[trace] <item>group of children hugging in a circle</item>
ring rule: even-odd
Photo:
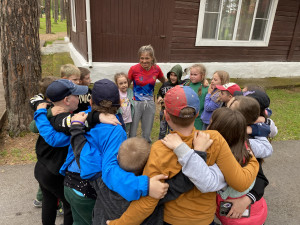
[[[41,93],[31,98],[30,103],[34,111],[34,120],[30,125],[31,130],[39,134],[36,145],[37,161],[34,172],[35,177],[38,181],[42,198],[37,198],[34,203],[42,206],[42,224],[55,225],[58,205],[62,202],[64,221],[66,225],[111,224],[196,225],[207,225],[214,224],[215,215],[222,224],[264,224],[267,217],[267,206],[263,194],[268,182],[262,170],[263,159],[272,155],[273,149],[268,139],[277,135],[277,128],[271,119],[270,98],[260,86],[248,85],[242,90],[236,83],[231,83],[227,72],[219,70],[214,73],[210,85],[206,78],[206,68],[201,64],[195,64],[189,68],[189,79],[182,80],[183,71],[180,65],[174,66],[167,74],[167,80],[156,62],[152,45],[140,47],[138,53],[139,63],[131,67],[128,73],[116,73],[113,82],[107,79],[95,81],[92,90],[88,88],[91,82],[89,70],[69,64],[61,66],[61,79],[50,77],[43,78],[40,83]],[[156,97],[161,106],[159,140],[151,145],[150,137],[154,119]],[[154,88],[157,79],[163,83],[155,97]],[[141,120],[142,137],[135,137]],[[133,90],[129,87],[133,81]]]

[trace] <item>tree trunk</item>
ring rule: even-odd
[[[38,93],[38,82],[41,77],[41,58],[40,51],[39,28],[39,13],[37,0],[1,0],[0,5],[1,13],[0,17],[1,31],[1,59],[3,75],[3,81],[8,119],[9,132],[11,136],[17,136],[23,131],[28,130],[28,126],[32,119],[33,112],[28,103],[30,98],[35,94]]]
[[[54,9],[55,7],[54,14],[54,20],[56,24],[58,20],[58,0],[54,0]]]
[[[65,13],[64,4],[64,0],[60,0],[60,19],[61,21],[65,20]]]
[[[45,6],[46,22],[46,33],[49,34],[51,33],[51,16],[50,14],[51,0],[45,0]]]
[[[54,18],[54,11],[55,13],[54,2],[56,0],[51,0],[51,8],[52,14],[52,18]]]
[[[70,9],[70,2],[69,0],[65,0],[65,10],[67,26],[67,35],[70,39],[71,35],[70,37],[71,31],[71,17],[70,12],[71,14]]]

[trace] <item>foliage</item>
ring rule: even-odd
[[[57,23],[54,23],[54,17],[53,19],[51,15],[51,29],[52,33],[62,32],[66,32],[67,30],[66,20],[62,21],[58,20]],[[45,34],[46,32],[46,19],[44,14],[43,18],[40,18],[40,26],[39,33],[41,34]]]

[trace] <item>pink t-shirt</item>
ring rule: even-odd
[[[132,122],[131,111],[131,105],[129,100],[127,96],[127,92],[124,93],[119,90],[120,98],[121,107],[122,111],[122,116],[125,124],[128,123]]]

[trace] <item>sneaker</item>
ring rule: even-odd
[[[38,201],[36,198],[33,203],[34,207],[39,208],[43,207],[42,206],[42,201]]]
[[[63,208],[61,208],[57,210],[57,216],[63,216],[64,214]]]

